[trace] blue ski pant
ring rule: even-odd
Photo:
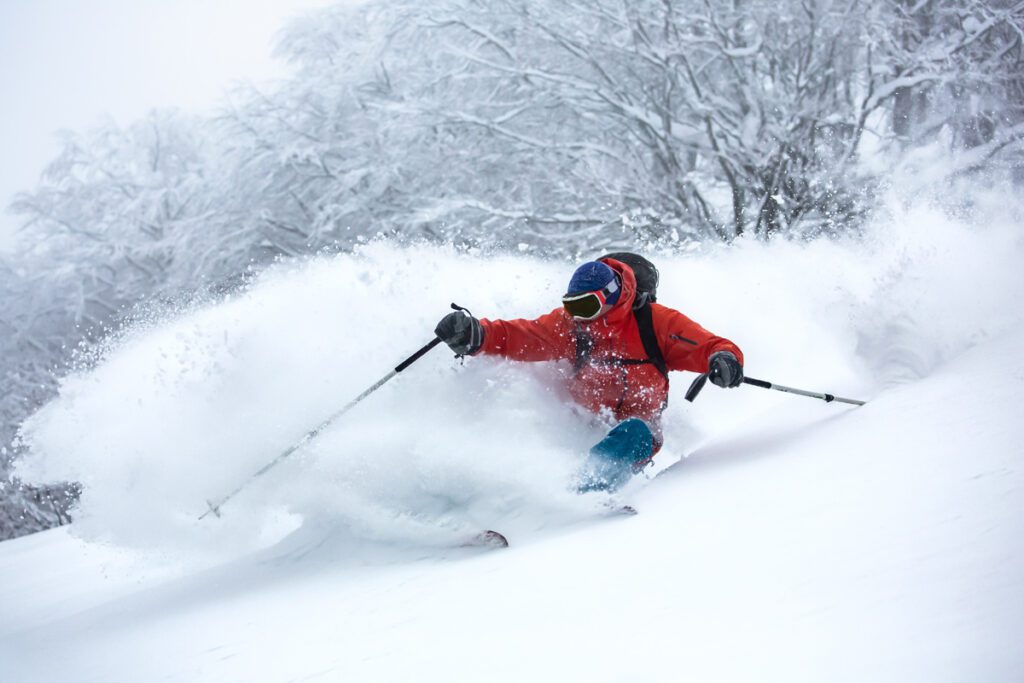
[[[654,438],[650,428],[642,419],[630,418],[616,425],[601,441],[591,448],[581,474],[578,489],[580,493],[601,490],[610,492],[617,490],[648,463],[653,455],[654,447]]]

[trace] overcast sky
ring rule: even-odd
[[[270,56],[277,31],[291,15],[329,4],[332,0],[0,0],[0,207],[0,247],[9,247],[17,220],[5,210],[15,192],[32,189],[45,165],[58,151],[54,133],[61,129],[82,130],[109,114],[119,125],[128,123],[155,107],[173,106],[193,112],[212,109],[225,87],[238,80],[264,82],[284,75],[285,67]]]

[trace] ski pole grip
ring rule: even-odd
[[[748,377],[743,378],[743,383],[747,384],[761,388],[768,389],[772,389],[773,387],[772,383],[766,381]]]
[[[686,394],[685,399],[686,401],[693,402],[702,390],[708,378],[708,374],[701,374],[692,382]]]

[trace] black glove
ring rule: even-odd
[[[479,321],[466,311],[456,311],[446,315],[438,324],[435,329],[435,335],[443,341],[458,355],[471,355],[479,349],[483,342],[483,329]]]
[[[712,383],[723,388],[733,388],[739,386],[743,379],[743,370],[742,366],[734,354],[728,351],[720,351],[710,355],[708,376]]]

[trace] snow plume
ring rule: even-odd
[[[872,226],[864,271],[871,273],[871,282],[865,282],[855,314],[858,351],[876,382],[884,386],[925,377],[972,346],[994,339],[1020,325],[1023,317],[1024,279],[1019,263],[1024,251],[1024,237],[1020,231],[1021,219],[999,209],[978,207],[978,214],[986,217],[969,224],[953,218],[935,206],[892,207],[884,221]]]
[[[93,370],[65,379],[60,396],[24,426],[24,438],[33,451],[22,474],[35,479],[70,478],[84,484],[76,532],[133,546],[190,546],[234,550],[250,548],[292,523],[283,512],[343,525],[364,536],[432,539],[476,529],[527,509],[538,514],[581,504],[567,491],[579,453],[601,432],[578,419],[550,387],[549,368],[534,367],[525,372],[500,363],[475,360],[460,366],[445,348],[436,349],[328,428],[312,443],[227,504],[224,519],[196,521],[207,500],[222,497],[433,337],[433,327],[453,298],[491,315],[527,314],[544,300],[557,300],[564,266],[517,259],[472,259],[448,249],[402,249],[380,244],[354,255],[296,263],[274,269],[244,294],[124,337]]]
[[[568,406],[557,382],[562,368],[475,358],[459,364],[444,347],[436,349],[329,427],[316,440],[248,487],[225,507],[223,519],[196,520],[210,500],[224,495],[432,338],[432,329],[453,299],[482,317],[532,317],[556,305],[573,265],[524,255],[489,257],[448,248],[377,243],[347,254],[279,265],[243,293],[123,335],[93,368],[64,379],[59,397],[23,425],[22,436],[31,450],[18,474],[30,481],[77,480],[84,486],[73,532],[131,548],[174,551],[176,557],[223,557],[271,543],[299,524],[326,525],[348,536],[387,542],[445,543],[486,526],[526,533],[588,515],[596,502],[571,493],[572,477],[587,447],[600,438],[604,428]],[[895,207],[858,241],[752,242],[676,255],[652,255],[663,272],[659,299],[740,344],[746,353],[748,374],[771,381],[870,399],[897,383],[918,379],[976,343],[1020,325],[1024,282],[1017,265],[1024,249],[1010,220],[976,227],[929,208]],[[681,400],[691,377],[676,375],[666,421],[665,462],[684,455],[702,441],[781,401],[804,400],[753,389],[725,392],[709,387],[693,405]]]

